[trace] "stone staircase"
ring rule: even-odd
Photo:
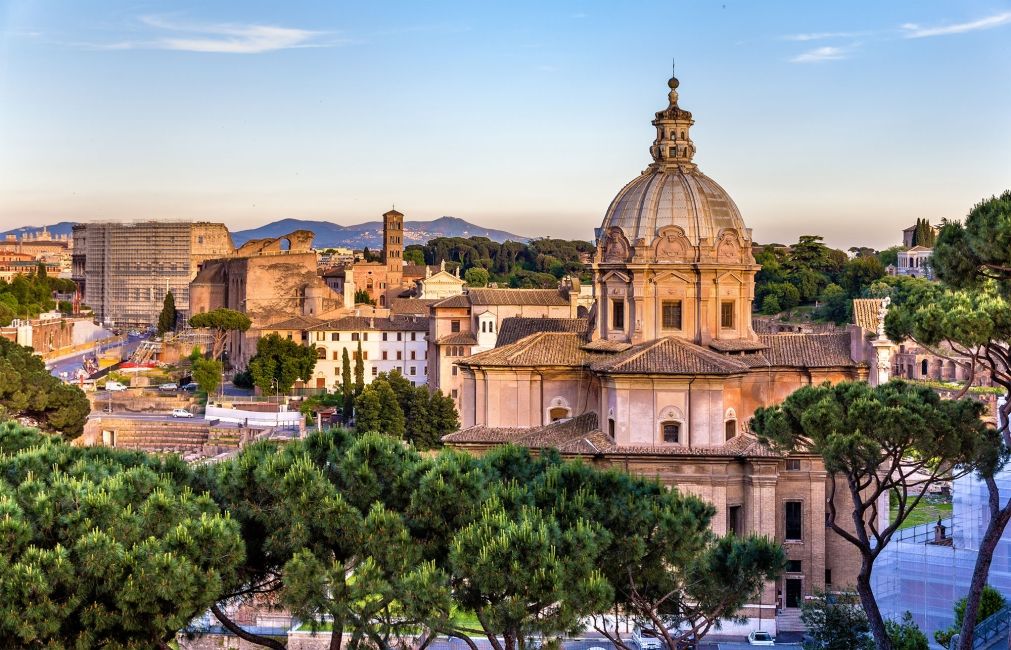
[[[801,609],[790,608],[788,609],[782,609],[776,618],[777,624],[777,633],[786,632],[804,632],[808,630],[801,620]]]

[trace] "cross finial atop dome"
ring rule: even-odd
[[[650,150],[655,165],[667,167],[681,166],[687,168],[694,168],[692,161],[695,149],[689,135],[690,126],[694,123],[691,113],[678,106],[678,93],[679,81],[673,74],[673,61],[672,63],[672,76],[668,82],[669,91],[668,96],[669,104],[667,108],[657,113],[652,123],[657,129],[657,136]]]

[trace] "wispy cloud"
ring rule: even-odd
[[[125,41],[103,45],[101,49],[159,49],[206,53],[255,54],[294,48],[319,47],[330,47],[346,44],[351,40],[337,37],[331,33],[271,25],[224,23],[212,23],[208,24],[175,22],[159,16],[144,16],[139,19],[143,24],[167,34],[146,40]]]
[[[803,42],[843,38],[852,38],[865,35],[868,32],[813,32],[809,33],[802,33],[785,35],[781,39],[789,41]]]
[[[902,24],[901,29],[905,38],[919,38],[958,34],[999,27],[1011,23],[1011,12],[1006,12],[971,21],[931,27],[926,27],[913,23]]]
[[[851,47],[845,47],[823,46],[802,53],[790,59],[790,63],[815,63],[834,60],[840,60],[848,58],[853,48]]]

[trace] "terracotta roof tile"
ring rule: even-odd
[[[759,335],[761,341],[770,348],[757,353],[732,356],[752,367],[800,367],[804,368],[851,367],[855,365],[851,352],[851,341],[849,332],[839,332],[823,334],[805,334],[797,333],[763,334]]]
[[[324,321],[308,316],[303,316],[299,315],[284,319],[262,327],[261,330],[276,330],[280,331],[287,330],[301,330],[308,331],[313,329]]]
[[[408,315],[429,316],[429,306],[440,301],[436,299],[398,298],[393,298],[390,302],[390,308],[391,314],[398,315]]]
[[[667,337],[634,346],[610,358],[593,364],[592,370],[608,374],[665,374],[688,375],[726,375],[742,373],[748,371],[748,366],[740,361],[725,355],[720,354],[674,337]]]
[[[589,352],[582,349],[584,342],[583,335],[569,332],[541,332],[526,337],[514,343],[484,351],[459,361],[459,365],[470,366],[521,367],[542,366],[564,366],[581,367],[603,358],[602,354]]]
[[[311,329],[317,331],[428,331],[428,318],[405,316],[377,317],[355,316],[346,316],[320,323]]]
[[[730,339],[728,340],[714,340],[709,342],[709,347],[720,352],[754,351],[766,349],[768,346],[758,341],[742,339]]]
[[[467,295],[472,305],[527,305],[550,306],[569,306],[569,300],[556,289],[543,289],[473,288],[468,291]]]
[[[434,303],[434,307],[443,308],[468,308],[472,305],[466,294],[460,294],[462,295],[453,296],[438,301]]]
[[[588,333],[589,323],[587,319],[545,318],[511,317],[502,320],[495,347],[500,347],[514,343],[527,336],[541,332],[567,332],[585,335]]]
[[[479,426],[468,428],[445,436],[441,439],[449,445],[481,444],[485,445],[514,444],[536,449],[553,447],[563,453],[586,455],[697,457],[780,457],[780,454],[761,444],[750,434],[741,434],[722,445],[698,447],[686,447],[678,445],[644,445],[624,446],[618,445],[607,435],[599,430],[597,414],[591,411],[571,419],[533,428],[503,427],[499,428]]]
[[[437,340],[437,344],[464,345],[476,345],[477,341],[475,335],[471,332],[458,332],[444,336]]]
[[[881,305],[881,299],[864,299],[853,299],[853,309],[854,323],[866,331],[875,332],[878,327],[878,315]]]
[[[595,341],[590,341],[583,346],[583,350],[603,352],[622,352],[632,347],[632,344],[624,342],[600,339]]]

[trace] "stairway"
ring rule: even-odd
[[[777,633],[786,632],[804,632],[808,630],[801,620],[801,610],[798,608],[787,608],[780,611],[776,618],[777,624]]]

